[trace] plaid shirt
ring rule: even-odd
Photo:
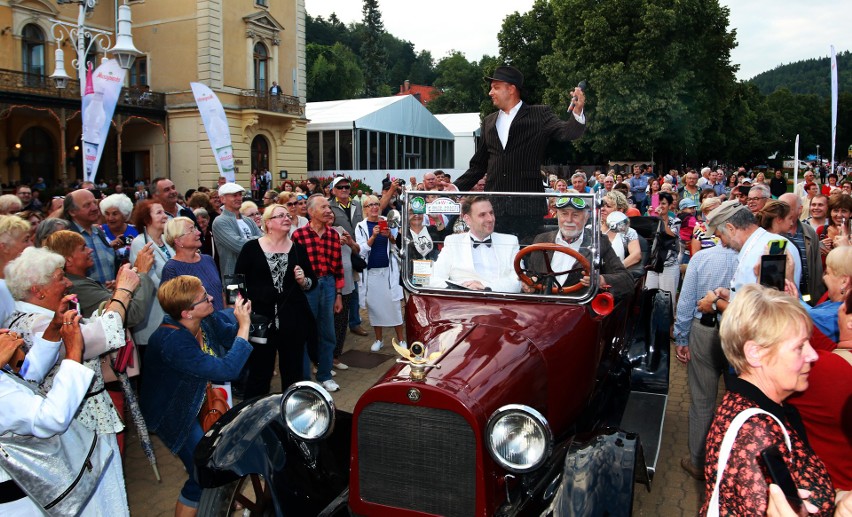
[[[307,249],[308,257],[312,267],[318,278],[324,276],[333,275],[335,279],[335,285],[338,290],[344,288],[344,276],[341,252],[341,245],[339,235],[333,228],[327,226],[322,236],[318,235],[309,224],[295,230],[292,236],[292,240],[301,244]]]

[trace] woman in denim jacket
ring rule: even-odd
[[[182,460],[189,475],[177,502],[176,515],[194,515],[202,492],[194,476],[193,451],[203,435],[198,415],[203,403],[208,382],[228,386],[227,381],[237,378],[252,349],[248,341],[250,324],[251,304],[248,300],[239,299],[234,309],[237,326],[225,311],[214,311],[211,298],[197,277],[182,275],[163,283],[158,292],[158,299],[166,314],[160,327],[152,334],[146,356],[146,381],[141,396],[141,408],[150,430],[156,432],[165,445]]]

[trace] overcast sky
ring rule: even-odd
[[[740,65],[738,79],[748,79],[759,73],[790,62],[829,55],[829,47],[832,43],[838,52],[851,49],[852,0],[719,0],[730,8],[730,26],[737,29],[737,46],[732,52],[732,62]],[[452,50],[459,50],[471,61],[478,61],[483,54],[496,56],[498,52],[497,34],[505,16],[515,11],[527,12],[535,0],[431,0],[418,4],[396,0],[378,0],[386,30],[398,38],[410,41],[415,45],[415,51],[430,50],[436,61]],[[333,11],[345,24],[361,20],[362,1],[358,0],[306,0],[306,8],[309,15],[328,17]]]

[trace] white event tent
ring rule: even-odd
[[[454,156],[454,135],[412,95],[390,97],[306,103],[307,133],[308,175],[314,177],[329,177],[341,173],[354,179],[360,179],[375,189],[381,189],[381,180],[388,175],[407,179],[413,175],[419,180],[426,171],[452,167]]]
[[[458,114],[440,114],[434,116],[455,136],[455,147],[453,168],[458,171],[464,172],[468,169],[470,160],[473,156],[481,136],[481,122],[479,113],[462,113]],[[457,173],[452,175],[457,178]]]

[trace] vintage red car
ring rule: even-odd
[[[492,241],[500,261],[508,256],[518,288],[487,275],[480,278],[486,290],[464,289],[471,284],[457,274],[471,245],[465,232],[474,232],[464,205],[480,192],[436,197],[434,193],[408,192],[403,205],[399,257],[407,290],[406,325],[409,347],[384,377],[362,395],[352,415],[335,409],[332,396],[314,382],[301,382],[278,394],[245,402],[229,411],[203,439],[195,454],[203,491],[200,515],[229,515],[241,506],[253,514],[406,516],[575,515],[629,515],[636,480],[649,485],[656,463],[668,389],[668,353],[672,306],[668,293],[644,289],[643,278],[612,262],[611,248],[599,229],[596,198],[589,194],[492,194],[487,197],[500,235],[501,220],[512,217],[516,234]],[[568,243],[550,237],[571,225],[562,220],[542,217],[548,203],[579,219],[581,239]],[[435,254],[414,250],[408,219],[429,219]]]

